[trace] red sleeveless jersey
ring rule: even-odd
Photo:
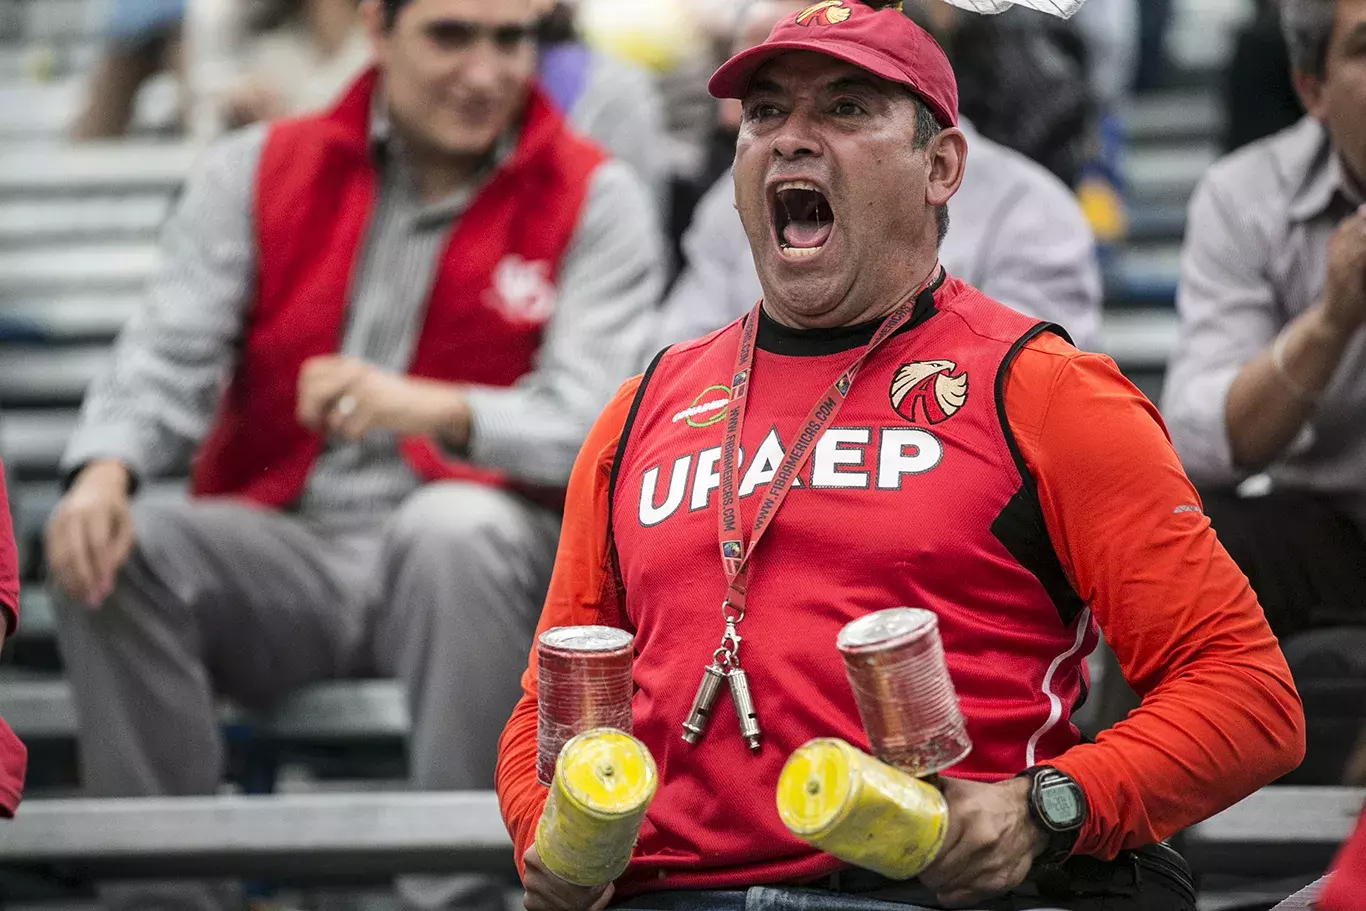
[[[716,514],[721,438],[740,324],[666,351],[643,381],[615,468],[611,528],[624,595],[620,624],[636,634],[634,729],[659,763],[661,787],[645,823],[629,880],[655,878],[662,871],[707,869],[721,885],[731,868],[744,883],[827,872],[841,865],[787,833],[772,799],[780,770],[790,753],[813,736],[836,736],[868,746],[834,641],[842,625],[869,612],[900,605],[935,610],[974,749],[950,774],[981,780],[1000,779],[1065,751],[1079,740],[1068,715],[1084,694],[1084,660],[1097,641],[1091,616],[1068,586],[1047,537],[1031,483],[1004,422],[1001,392],[1006,368],[1020,346],[1044,327],[949,277],[940,289],[922,294],[912,326],[889,339],[864,365],[832,426],[826,431],[752,560],[742,654],[765,737],[758,756],[748,753],[723,693],[708,731],[695,747],[679,739],[696,684],[719,641],[725,580],[718,551]],[[741,526],[749,531],[758,499],[813,404],[858,353],[857,349],[811,358],[757,351],[742,437]]]
[[[216,424],[196,458],[192,478],[196,495],[236,494],[270,506],[285,506],[298,496],[323,445],[322,436],[301,426],[295,417],[298,372],[308,358],[337,352],[344,331],[349,285],[375,202],[377,178],[370,145],[370,116],[378,78],[374,70],[360,77],[332,111],[271,125],[256,178],[257,288],[236,374],[223,398]],[[408,374],[448,382],[508,387],[530,370],[553,306],[558,266],[571,241],[594,172],[606,154],[572,133],[539,89],[531,89],[514,152],[485,182],[446,239]],[[416,473],[425,480],[454,479],[511,487],[502,473],[446,459],[432,440],[408,437],[399,446]]]

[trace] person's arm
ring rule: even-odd
[[[1251,362],[1268,353],[1284,321],[1266,268],[1277,252],[1274,224],[1287,218],[1284,212],[1239,203],[1243,183],[1265,179],[1253,160],[1242,158],[1215,168],[1197,190],[1190,205],[1177,302],[1181,322],[1177,345],[1169,360],[1161,408],[1168,423],[1173,443],[1191,477],[1199,483],[1233,486],[1261,466],[1247,461],[1245,449],[1232,443],[1236,430],[1230,425],[1229,398],[1235,379]],[[1285,407],[1295,396],[1288,387],[1259,384],[1272,398],[1258,405],[1283,416],[1294,414],[1282,450],[1295,436],[1310,411],[1298,402],[1288,413]],[[1297,343],[1295,367],[1302,354]]]
[[[0,649],[4,644],[6,639],[14,633],[17,628],[19,616],[19,583],[17,550],[4,478],[4,468],[0,463]]]
[[[664,122],[665,103],[650,74],[630,64],[590,51],[588,81],[569,115],[573,125],[618,160],[629,166],[645,186],[656,219],[663,224],[667,210],[669,190],[669,142]]]
[[[253,222],[253,186],[266,133],[260,127],[230,136],[208,150],[187,182],[179,204],[161,233],[161,263],[149,286],[147,300],[121,332],[111,360],[88,389],[79,423],[61,462],[68,474],[95,460],[118,460],[136,476],[152,476],[182,466],[210,427],[221,390],[233,368],[253,289],[256,261]]]
[[[1329,241],[1325,289],[1321,301],[1287,325],[1265,349],[1242,368],[1229,387],[1225,410],[1232,461],[1246,470],[1262,469],[1282,454],[1300,432],[1317,399],[1333,377],[1347,347],[1366,319],[1366,205],[1357,214],[1345,219]]]
[[[732,177],[728,172],[702,196],[682,243],[686,266],[660,308],[659,330],[649,355],[663,346],[696,338],[713,331],[744,315],[762,294],[744,228],[734,207]]]
[[[1142,704],[1121,723],[1048,762],[1072,777],[1086,794],[1090,811],[1075,852],[1109,858],[1122,849],[1152,843],[1229,806],[1298,765],[1304,754],[1304,714],[1286,663],[1247,580],[1219,542],[1151,404],[1106,357],[1073,353],[1060,339],[1044,335],[1023,348],[1007,380],[1005,401],[1008,418],[1037,489],[1047,531],[1069,581],[1090,609]]]
[[[44,548],[54,581],[71,596],[93,607],[104,601],[133,542],[128,498],[137,478],[166,472],[184,464],[211,424],[221,390],[233,368],[254,284],[253,185],[265,133],[259,129],[229,137],[208,151],[187,184],[182,200],[162,232],[161,265],[149,288],[148,300],[121,333],[110,362],[88,390],[80,420],[61,462],[70,486],[48,524]]]
[[[606,162],[596,172],[577,229],[560,271],[558,300],[532,371],[509,388],[474,386],[464,388],[471,426],[467,455],[474,464],[503,470],[518,480],[541,484],[563,485],[593,418],[623,378],[635,371],[652,332],[655,307],[662,288],[662,247],[646,195],[636,177],[621,162]]]
[[[638,376],[623,384],[599,417],[585,440],[569,479],[563,522],[554,570],[536,636],[556,626],[604,624],[619,625],[620,614],[615,579],[609,556],[608,497],[611,469],[622,429],[640,381]],[[502,815],[514,843],[514,857],[520,873],[548,792],[536,777],[537,734],[537,665],[534,645],[528,667],[522,678],[523,694],[500,738],[495,784]]]
[[[1049,183],[1027,182],[1001,204],[990,217],[996,226],[984,255],[985,264],[974,272],[983,276],[980,290],[989,297],[1029,315],[1054,322],[1065,328],[1078,348],[1092,351],[1098,343],[1101,318],[1102,284],[1093,235],[1076,200],[1062,183],[1048,175]]]

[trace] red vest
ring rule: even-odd
[[[311,357],[337,352],[344,330],[350,282],[375,201],[377,180],[370,146],[370,112],[377,76],[373,71],[361,77],[330,113],[273,124],[266,141],[256,180],[255,216],[259,259],[256,298],[245,330],[237,371],[223,399],[215,426],[197,457],[191,476],[196,495],[239,495],[272,507],[296,500],[325,441],[295,419],[297,378],[302,364]],[[452,231],[438,267],[409,374],[454,383],[508,386],[530,370],[553,304],[557,269],[572,237],[593,172],[605,156],[595,146],[572,135],[538,89],[531,90],[516,149],[481,188]],[[453,478],[503,485],[508,480],[498,472],[445,460],[432,440],[406,438],[400,449],[419,476],[427,480]]]
[[[667,351],[643,382],[615,471],[611,526],[625,598],[622,624],[636,632],[634,728],[658,761],[661,778],[626,885],[649,881],[651,890],[686,885],[700,870],[715,885],[781,881],[828,872],[842,865],[790,836],[779,820],[773,800],[780,769],[791,752],[810,738],[834,735],[868,748],[834,640],[843,624],[869,612],[900,605],[934,609],[975,749],[949,774],[983,781],[1003,778],[1072,747],[1080,737],[1068,719],[1084,693],[1084,660],[1097,641],[1089,613],[1067,586],[1043,525],[1032,485],[1006,428],[1000,401],[1006,369],[1018,347],[1044,327],[951,278],[920,298],[916,323],[885,343],[864,365],[832,427],[827,430],[753,558],[741,652],[765,735],[759,755],[747,752],[724,688],[709,729],[695,747],[679,738],[694,690],[723,630],[720,607],[725,588],[717,537],[718,460],[740,324]],[[860,350],[803,357],[757,352],[741,446],[741,512],[747,539],[758,497],[812,405]]]

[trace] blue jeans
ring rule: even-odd
[[[883,901],[851,894],[821,890],[779,887],[752,887],[746,890],[718,891],[668,891],[646,894],[611,907],[645,911],[929,911],[916,905]]]

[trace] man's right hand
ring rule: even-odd
[[[1348,336],[1366,322],[1366,205],[1340,224],[1328,241],[1327,273],[1322,307],[1325,321],[1338,332]]]
[[[614,895],[614,886],[583,887],[569,883],[554,874],[545,866],[533,844],[524,855],[525,874],[524,879],[525,893],[524,906],[527,911],[603,911]]]
[[[84,467],[58,505],[47,527],[45,545],[51,574],[59,586],[71,597],[93,608],[98,607],[111,592],[117,574],[130,552],[133,542],[133,532],[129,506],[129,471],[122,463],[111,460],[97,460]]]

